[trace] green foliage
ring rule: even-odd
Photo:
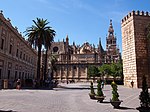
[[[113,63],[109,66],[111,66],[111,74],[109,74],[115,78],[118,76],[121,76],[119,77],[123,78],[123,68],[122,63]]]
[[[26,32],[27,37],[28,35],[28,40],[36,49],[37,45],[38,47],[44,45],[45,49],[49,48],[51,46],[51,42],[54,40],[55,32],[50,26],[46,26],[50,23],[49,22],[47,22],[47,18],[45,21],[42,17],[42,20],[41,18],[37,18],[36,22],[35,20],[33,20],[34,24],[35,25],[31,25],[33,26],[27,28],[25,32]]]
[[[98,76],[99,72],[98,68],[97,67],[93,65],[94,66],[89,66],[87,71],[88,77],[94,77]]]
[[[93,82],[91,80],[90,91],[92,93],[89,93],[95,95],[94,89],[93,86]]]
[[[98,83],[97,88],[97,96],[104,96],[101,86],[101,81],[99,80],[96,82]]]
[[[99,73],[104,76],[105,75],[107,74],[108,76],[111,72],[111,69],[109,64],[104,64],[97,69],[99,69]]]
[[[106,75],[110,75],[114,77],[115,78],[118,76],[122,78],[123,80],[123,67],[121,62],[117,62],[119,63],[105,64],[104,64],[97,69],[99,69],[99,73],[104,76]]]
[[[119,101],[119,95],[117,91],[118,91],[117,85],[114,81],[111,83],[112,91],[112,101]]]
[[[142,81],[142,90],[139,97],[140,101],[141,107],[146,107],[146,108],[150,107],[150,93],[149,95],[148,90],[146,78],[144,74]]]

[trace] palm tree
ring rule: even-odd
[[[34,25],[31,25],[33,26],[27,28],[26,31],[25,30],[27,37],[28,35],[28,40],[30,43],[35,49],[38,48],[38,55],[37,70],[37,77],[36,77],[38,81],[39,84],[40,78],[40,69],[41,57],[41,53],[42,45],[44,45],[45,49],[48,50],[49,46],[50,48],[51,42],[52,42],[55,35],[55,31],[50,28],[52,27],[48,26],[46,26],[50,23],[46,21],[48,20],[46,18],[46,20],[38,18],[37,17],[37,21],[33,20]]]

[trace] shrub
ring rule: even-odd
[[[117,91],[118,91],[117,85],[114,81],[111,83],[112,91],[112,101],[119,101],[119,95]]]
[[[104,96],[101,86],[101,81],[99,80],[96,82],[98,83],[97,88],[97,96]]]
[[[148,108],[150,107],[150,94],[148,92],[147,82],[146,79],[145,74],[142,79],[142,90],[139,96],[140,102],[141,107]]]
[[[93,82],[91,81],[90,89],[91,93],[90,94],[96,95],[95,94],[93,86]]]

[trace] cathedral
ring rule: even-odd
[[[96,46],[91,44],[88,42],[86,42],[81,45],[76,45],[74,41],[72,45],[69,43],[69,39],[68,34],[65,40],[57,42],[53,42],[51,46],[51,48],[48,52],[49,58],[52,53],[57,59],[56,66],[57,70],[54,73],[54,79],[56,79],[60,81],[68,81],[72,80],[77,81],[85,81],[89,80],[87,74],[87,69],[89,65],[101,66],[102,64],[106,63],[110,63],[114,62],[114,63],[118,62],[121,58],[121,54],[119,50],[119,48],[117,48],[116,37],[114,34],[114,28],[113,30],[112,20],[110,20],[110,23],[108,31],[108,35],[106,38],[106,50],[104,50],[101,43],[101,39],[100,38],[97,47]],[[50,62],[49,60],[48,66],[48,70],[49,70]]]

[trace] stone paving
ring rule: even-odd
[[[91,100],[88,95],[89,91],[89,83],[76,83],[74,84],[61,84],[61,88],[56,88],[53,90],[39,90],[23,89],[19,90],[13,89],[4,90],[0,90],[0,110],[4,110],[6,111],[10,110],[18,112],[139,112],[135,109],[140,105],[139,99],[138,98],[141,90],[139,89],[128,88],[123,86],[119,86],[118,88],[119,90],[118,91],[120,96],[120,100],[124,100],[123,101],[120,106],[122,107],[119,109],[113,109],[113,108],[110,103],[111,93],[111,89],[110,85],[106,85],[103,90],[104,93],[106,97],[103,103],[99,103],[95,100]],[[95,86],[96,88],[96,84],[94,84]]]

